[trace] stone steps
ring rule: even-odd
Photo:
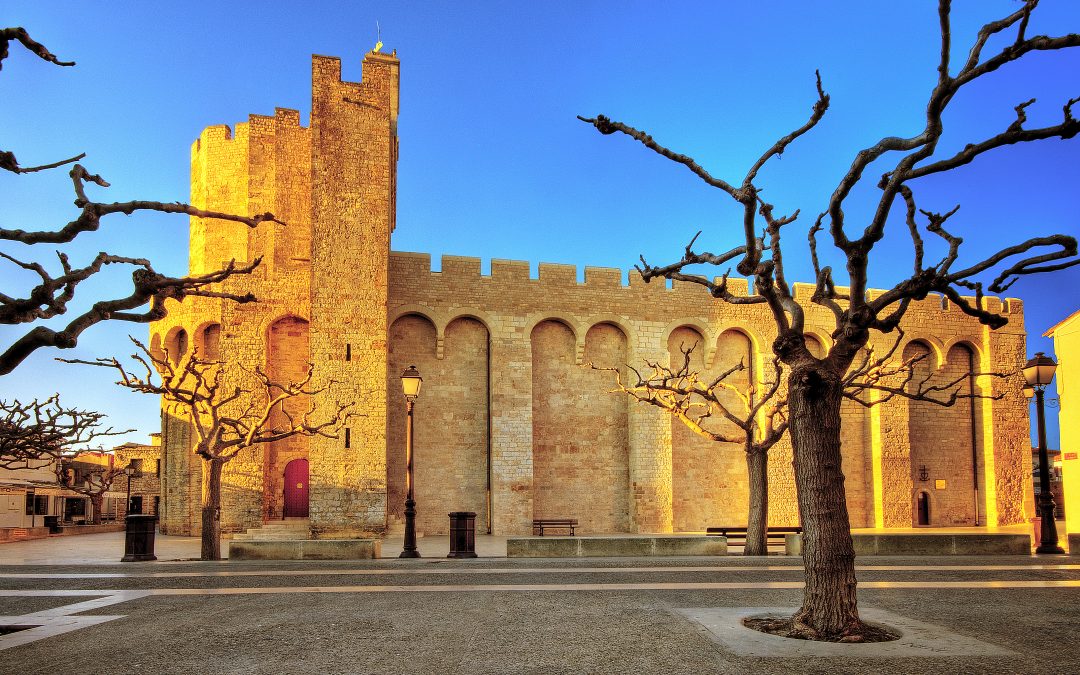
[[[310,525],[308,519],[290,519],[288,520],[271,521],[258,528],[249,528],[246,532],[233,535],[232,541],[277,541],[310,539]]]

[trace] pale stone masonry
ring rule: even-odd
[[[724,304],[691,285],[644,284],[635,273],[588,267],[580,284],[574,267],[541,263],[534,279],[526,262],[494,260],[484,276],[480,259],[446,256],[435,273],[426,254],[389,251],[395,221],[399,63],[396,56],[369,52],[363,60],[362,83],[342,82],[339,59],[313,56],[312,115],[306,129],[293,109],[205,130],[191,148],[192,202],[199,207],[241,213],[272,211],[289,225],[265,225],[255,230],[214,220],[192,219],[190,269],[193,274],[262,257],[253,275],[230,278],[223,290],[255,293],[260,302],[243,305],[211,298],[189,298],[151,328],[151,347],[175,355],[197,347],[201,354],[290,379],[314,362],[319,381],[334,380],[334,395],[314,401],[317,413],[331,410],[334,399],[354,402],[359,413],[339,439],[293,439],[248,451],[225,468],[222,518],[225,531],[239,531],[282,517],[308,515],[313,537],[351,537],[400,529],[403,519],[405,414],[398,375],[415,364],[426,381],[415,414],[415,484],[419,531],[446,533],[448,511],[476,511],[478,531],[528,535],[532,517],[576,517],[580,533],[702,531],[708,526],[745,524],[747,496],[744,456],[738,447],[704,441],[660,412],[612,392],[611,374],[586,368],[587,364],[622,367],[681,357],[679,347],[699,342],[694,365],[714,374],[743,359],[756,382],[767,376],[774,327],[761,307]],[[1031,492],[1027,418],[1019,379],[982,376],[962,384],[990,397],[945,408],[896,400],[872,409],[844,404],[843,453],[852,526],[891,527],[1005,524],[1025,521]],[[992,332],[939,297],[914,303],[905,320],[903,354],[926,352],[925,374],[942,383],[968,371],[1013,372],[1024,362],[1024,322],[1020,301],[987,299],[1011,317],[1008,327]],[[191,454],[192,431],[181,414],[163,409],[162,529],[167,533],[192,534],[199,529],[201,460]],[[798,523],[789,444],[786,440],[770,452],[770,523]],[[831,314],[809,302],[810,286],[795,288],[808,314],[808,334],[815,350],[828,348]],[[893,337],[875,336],[875,346],[885,350]],[[734,292],[746,294],[745,281],[731,280]]]

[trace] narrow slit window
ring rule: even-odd
[[[351,438],[350,429],[346,428],[344,431],[344,446],[346,449],[350,448],[351,442]]]
[[[346,344],[345,355],[345,361],[351,361],[351,344]]]

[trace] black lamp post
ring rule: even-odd
[[[399,556],[401,558],[420,558],[416,545],[415,520],[416,511],[413,490],[413,413],[414,403],[420,392],[422,379],[415,366],[410,365],[401,375],[402,386],[407,406],[406,447],[406,485],[407,493],[405,505],[405,533],[403,550]]]
[[[125,467],[124,472],[127,478],[127,493],[125,509],[125,516],[130,515],[131,513],[131,479],[136,473],[135,467],[130,463]]]
[[[1059,546],[1055,520],[1055,504],[1050,487],[1050,472],[1046,442],[1044,411],[1044,390],[1053,378],[1057,364],[1041,352],[1037,352],[1034,358],[1028,361],[1023,370],[1025,379],[1028,385],[1025,389],[1025,394],[1030,390],[1034,394],[1036,401],[1040,472],[1040,493],[1038,501],[1038,509],[1041,521],[1041,541],[1036,550],[1036,554],[1064,554],[1064,550]]]

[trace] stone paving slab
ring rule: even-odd
[[[862,606],[858,613],[867,622],[886,626],[901,633],[901,637],[894,641],[864,644],[835,643],[793,639],[768,634],[745,627],[742,623],[743,619],[751,617],[790,617],[798,608],[762,607],[727,607],[679,609],[675,611],[704,626],[721,647],[739,656],[778,658],[809,657],[877,658],[974,656],[987,657],[1014,656],[1015,652],[977,639],[955,633],[943,627],[910,619],[883,609]]]

